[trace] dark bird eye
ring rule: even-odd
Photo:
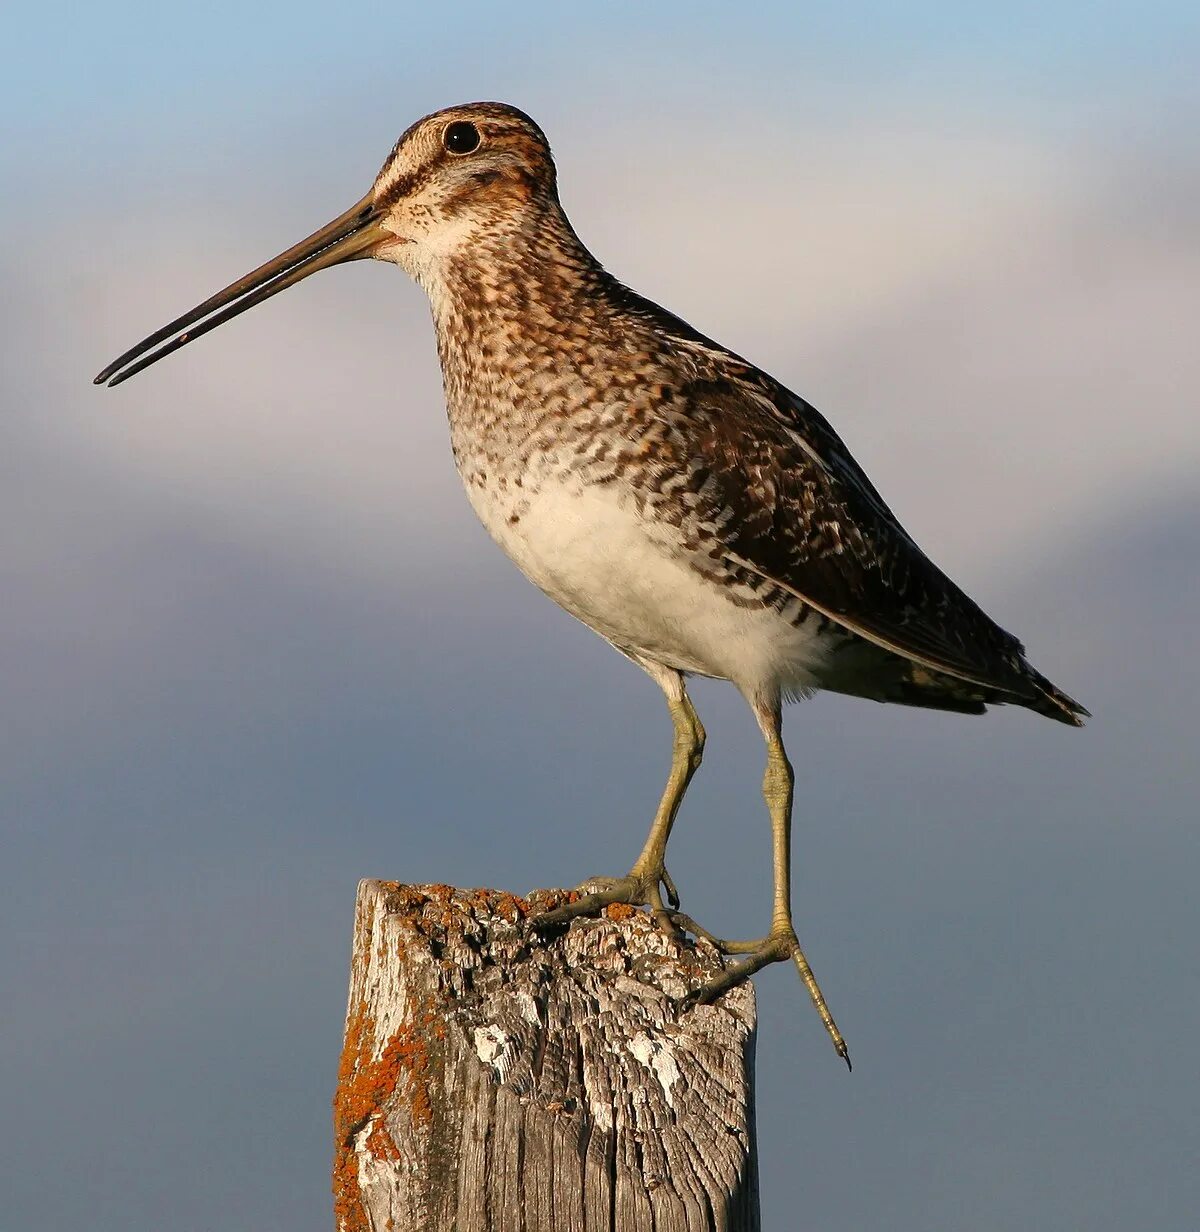
[[[481,139],[479,131],[474,124],[464,121],[460,121],[449,124],[443,133],[443,141],[444,147],[448,152],[458,155],[467,154],[478,148]]]

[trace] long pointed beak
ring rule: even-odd
[[[313,234],[204,301],[190,311],[156,331],[118,357],[94,378],[94,383],[115,386],[183,346],[322,268],[369,256],[379,242],[395,238],[383,228],[371,193],[350,209]]]

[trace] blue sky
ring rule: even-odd
[[[1035,663],[1097,714],[1081,734],[1014,712],[969,721],[823,697],[788,712],[786,733],[797,770],[797,925],[856,1058],[847,1078],[787,971],[760,977],[759,1108],[765,1224],[939,1230],[1188,1228],[1197,1207],[1194,1041],[1200,1006],[1193,698],[1200,401],[1200,168],[1194,144],[1195,6],[760,6],[750,22],[719,6],[319,8],[292,6],[112,6],[71,16],[25,7],[8,17],[4,102],[0,461],[0,784],[0,982],[6,989],[0,1079],[9,1116],[0,1130],[0,1205],[14,1226],[241,1230],[328,1228],[329,1104],[338,1049],[355,880],[369,875],[526,889],[624,869],[638,848],[666,766],[669,728],[654,686],[528,586],[475,525],[451,466],[427,308],[396,270],[362,264],[315,278],[111,393],[89,384],[108,357],[356,200],[402,128],[427,110],[466,98],[503,97],[532,111],[549,133],[576,228],[616,273],[754,359],[823,408],[924,547],[1029,648]],[[711,742],[673,839],[672,868],[693,914],[725,933],[753,933],[765,918],[769,857],[758,733],[731,689],[703,683],[695,691]]]
[[[758,5],[751,18],[725,4],[615,4],[591,9],[550,4],[422,6],[364,4],[351,11],[304,3],[212,4],[201,15],[175,6],[115,3],[74,13],[68,24],[53,6],[23,6],[9,15],[6,33],[11,55],[2,89],[10,115],[17,115],[9,158],[29,156],[52,133],[59,141],[88,140],[73,154],[111,167],[114,154],[163,157],[163,141],[193,139],[217,123],[262,132],[291,116],[313,123],[354,103],[364,124],[396,125],[391,99],[408,93],[455,100],[523,81],[532,96],[551,91],[561,108],[591,109],[600,98],[619,115],[635,114],[651,100],[686,95],[689,108],[712,120],[734,99],[822,112],[893,98],[902,102],[954,98],[956,110],[1039,111],[1051,127],[1076,114],[1120,109],[1185,90],[1200,22],[1193,4],[1006,4],[855,4],[840,6]]]

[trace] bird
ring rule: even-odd
[[[837,1053],[850,1065],[849,1052],[797,936],[793,921],[790,859],[794,774],[782,738],[783,704],[825,690],[881,702],[969,714],[1007,703],[1076,727],[1089,713],[1032,667],[1018,639],[1000,627],[923,553],[822,414],[776,379],[619,281],[589,252],[563,211],[550,144],[538,123],[508,103],[478,102],[441,109],[415,122],[396,142],[366,196],[330,223],[139,342],[98,373],[96,384],[117,385],[181,347],[322,268],[368,258],[400,266],[427,294],[434,324],[454,461],[473,509],[491,536],[532,583],[651,677],[664,693],[673,729],[671,770],[643,848],[625,876],[594,879],[541,919],[551,929],[616,903],[646,906],[669,931],[690,928],[736,959],[692,998],[710,1003],[770,962],[793,961]],[[766,743],[762,791],[772,831],[773,888],[768,932],[752,941],[724,941],[684,915],[665,861],[668,838],[705,747],[705,731],[685,684],[690,676],[729,681],[743,695]]]

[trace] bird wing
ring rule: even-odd
[[[691,485],[706,521],[715,526],[725,560],[795,595],[831,620],[875,644],[929,668],[983,686],[1025,697],[1038,694],[1020,642],[998,626],[926,557],[893,514],[827,421],[815,408],[751,366],[726,371],[694,380],[684,395],[694,465]]]

